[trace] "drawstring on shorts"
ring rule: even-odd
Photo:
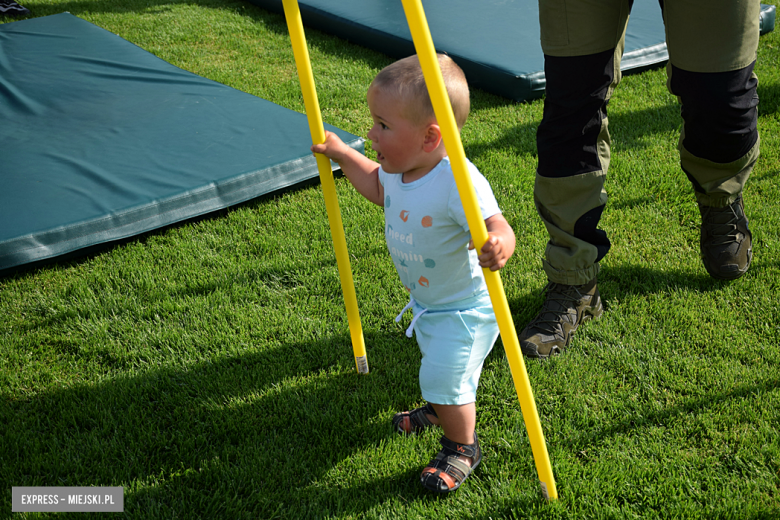
[[[416,322],[420,317],[429,310],[424,308],[424,309],[415,315],[406,331],[406,337],[411,338],[413,334],[413,329]],[[410,301],[403,309],[395,319],[395,322],[400,322],[404,313],[415,305],[416,302],[413,297],[410,297]]]

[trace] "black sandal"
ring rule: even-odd
[[[409,435],[419,433],[425,429],[435,425],[428,419],[426,413],[438,417],[432,405],[428,402],[425,406],[406,412],[399,412],[393,416],[392,423],[398,433]]]
[[[461,485],[481,462],[482,455],[477,436],[475,431],[473,444],[468,445],[456,443],[445,437],[440,438],[442,449],[423,471],[420,478],[423,486],[432,491],[440,493],[447,493],[458,489]],[[459,457],[470,457],[473,461],[471,466],[461,461]]]

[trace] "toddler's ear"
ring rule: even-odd
[[[426,127],[426,131],[424,136],[423,149],[426,153],[433,152],[440,144],[442,140],[442,136],[440,128],[437,124],[431,123]]]

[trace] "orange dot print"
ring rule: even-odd
[[[432,218],[431,216],[424,216],[422,219],[421,223],[423,227],[430,227],[433,225]]]

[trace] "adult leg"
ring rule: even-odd
[[[597,227],[607,200],[604,183],[610,160],[610,141],[606,106],[621,78],[620,63],[624,45],[625,30],[631,5],[629,0],[602,1],[597,7],[586,1],[567,1],[562,10],[555,9],[563,3],[550,0],[540,0],[540,16],[542,44],[545,55],[546,94],[543,117],[537,132],[538,165],[534,193],[537,210],[550,235],[543,263],[549,282],[546,300],[540,313],[521,333],[519,339],[524,354],[533,357],[545,357],[563,350],[568,344],[572,335],[583,321],[601,315],[602,307],[596,283],[599,262],[609,250],[610,244],[605,232]]]
[[[690,2],[662,1],[670,59],[667,69],[669,90],[680,99],[683,127],[679,142],[681,167],[692,184],[702,217],[700,248],[705,269],[715,278],[726,279],[738,278],[748,270],[752,257],[752,238],[744,211],[742,190],[759,155],[759,137],[757,127],[757,78],[753,72],[759,35],[759,3],[751,1],[713,0]]]

